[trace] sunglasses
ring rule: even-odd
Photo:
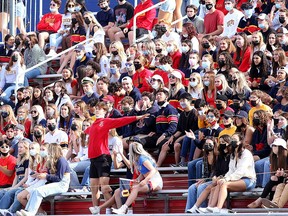
[[[56,4],[52,3],[51,2],[50,6],[56,6]]]
[[[70,4],[69,3],[68,8],[72,8],[76,6],[72,4]]]
[[[132,66],[132,64],[130,63],[126,63],[125,66],[128,67]]]
[[[210,118],[215,118],[215,116],[213,115],[208,115],[205,117]]]
[[[34,110],[30,112],[31,114],[35,113],[36,115],[37,111],[34,111]]]
[[[231,118],[233,117],[225,116],[224,114],[223,118],[226,120],[229,120],[227,119]]]
[[[153,78],[152,77],[151,82],[156,82],[156,81],[160,82],[160,80],[158,79]]]
[[[9,146],[3,145],[1,147],[3,150],[4,148],[9,149]]]
[[[195,83],[196,79],[194,78],[190,78],[189,81],[194,81]]]
[[[175,79],[176,77],[172,75],[168,77],[171,79]]]

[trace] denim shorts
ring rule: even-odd
[[[165,11],[163,12],[173,13],[176,7],[176,1],[174,0],[168,0],[160,6],[160,10]]]
[[[245,177],[242,177],[244,178],[240,178],[245,182],[246,188],[247,192],[248,191],[253,189],[254,187],[255,189],[256,183],[257,182],[249,178]]]
[[[20,3],[19,1],[16,5],[16,16],[19,17],[24,18],[22,19],[26,18],[26,8],[23,2],[21,1]]]

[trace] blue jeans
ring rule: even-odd
[[[4,104],[10,104],[8,105],[12,106],[12,109],[15,105],[15,104],[11,102],[10,97],[12,95],[12,91],[15,90],[15,85],[16,87],[15,83],[6,83],[4,87],[3,88],[3,93],[1,95],[1,100],[2,100]]]
[[[40,69],[36,68],[34,69],[33,69],[30,71],[25,73],[24,84],[25,87],[29,86],[29,82],[28,80],[36,77],[41,74],[41,73]]]
[[[22,206],[22,204],[18,201],[17,196],[18,194],[24,190],[23,188],[19,188],[15,193],[14,200],[9,209],[7,210],[11,213],[15,213],[20,210],[21,210]]]
[[[190,138],[186,136],[185,136],[182,142],[181,150],[180,155],[180,157],[186,158],[187,155],[189,150],[190,150],[189,157],[188,156],[188,161],[191,161],[193,159],[195,148],[196,150],[196,147],[194,143],[194,142],[195,141]]]
[[[211,184],[213,182],[211,181],[198,185],[200,186],[196,187],[196,183],[195,183],[188,188],[188,195],[186,205],[185,212],[189,209],[193,207],[195,204],[198,198],[207,186]],[[205,201],[198,207],[206,207],[207,205],[207,201]]]
[[[64,175],[61,181],[59,182],[55,182],[44,185],[37,188],[30,193],[30,198],[25,208],[25,210],[32,214],[36,214],[41,203],[43,199],[44,198],[49,196],[54,195],[60,194],[68,191],[70,180],[70,176],[68,177]]]
[[[61,43],[63,38],[63,35],[59,33],[53,33],[55,34],[50,34],[49,39],[50,47],[55,47],[55,51],[56,51],[58,47]]]
[[[13,202],[14,202],[14,198],[16,193],[19,189],[20,188],[15,188],[17,189],[12,189],[5,192],[7,193],[4,193],[0,201],[0,209],[9,209]]]
[[[196,179],[198,179],[202,178],[202,167],[203,159],[201,158],[199,158],[189,162],[188,165],[188,185],[189,187],[194,183],[196,182]]]
[[[255,162],[255,170],[257,177],[256,186],[263,187],[263,189],[268,182],[269,182],[271,174],[270,173],[270,164],[269,157],[265,157],[267,158],[264,158]],[[263,174],[264,173],[266,174]]]

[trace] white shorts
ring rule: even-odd
[[[167,0],[165,3],[160,6],[160,10],[164,12],[173,13],[176,7],[176,1],[174,0]]]
[[[159,172],[157,172],[157,174],[156,172],[149,181],[152,185],[154,191],[155,188],[157,188],[157,190],[161,190],[163,187],[163,181],[161,176]]]

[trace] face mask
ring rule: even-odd
[[[277,125],[279,123],[279,119],[273,118],[274,122],[274,125]]]
[[[82,55],[78,56],[75,58],[80,61],[83,57]]]
[[[112,53],[111,51],[112,55],[116,56],[117,54],[118,56],[118,51],[112,51]]]
[[[214,145],[210,143],[209,144],[205,144],[204,146],[204,150],[207,152],[209,152],[213,151],[214,147]]]
[[[233,150],[234,149],[235,150],[237,148],[238,144],[238,142],[234,140],[233,139],[230,143],[230,144]]]
[[[128,107],[122,107],[123,112],[127,113],[128,112],[130,111],[130,108]]]
[[[259,45],[261,43],[258,41],[252,41],[252,44],[255,46]]]
[[[160,69],[166,72],[170,71],[169,70],[169,65],[159,65],[162,67]]]
[[[207,10],[211,10],[213,8],[213,4],[206,4],[206,8]]]
[[[252,16],[253,12],[253,10],[251,9],[247,9],[249,10],[244,10],[244,15],[249,18]]]
[[[167,46],[167,52],[170,53],[174,51],[173,47],[171,46]]]
[[[71,7],[73,8],[68,8],[68,11],[71,13],[75,11],[75,7]],[[73,18],[72,17],[72,19],[73,19]]]
[[[231,127],[231,123],[224,125],[225,128],[230,128]]]
[[[17,140],[22,138],[24,136],[17,134],[19,135],[14,136],[14,140],[15,138]]]
[[[209,68],[210,64],[209,62],[202,62],[202,64],[201,64],[203,69],[205,69]]]
[[[72,24],[74,25],[78,22],[76,18],[72,18]]]
[[[199,62],[195,59],[189,59],[189,63],[192,68],[194,66]]]
[[[189,37],[188,36],[188,34],[183,34],[182,36],[185,38]]]
[[[218,64],[220,68],[221,67],[222,67],[226,65],[225,61],[223,60],[219,60]]]
[[[187,53],[189,51],[189,47],[185,46],[182,46],[181,49],[182,53]]]
[[[219,103],[217,103],[216,106],[217,109],[219,110],[223,109],[223,105]]]
[[[257,100],[250,100],[250,102],[251,106],[256,107],[257,105]]]
[[[72,124],[71,126],[71,130],[74,131],[78,130],[77,129],[77,125],[76,124]]]
[[[283,96],[276,96],[276,99],[280,104],[283,98]]]
[[[36,154],[36,150],[33,149],[32,148],[29,152],[31,156],[35,156]]]
[[[48,156],[48,152],[43,150],[40,151],[40,156],[43,158]]]
[[[57,8],[50,8],[50,12],[52,12],[52,13],[57,11]]]
[[[156,38],[158,34],[157,31],[153,30],[152,33],[153,38]]]
[[[207,88],[210,84],[210,81],[204,81],[203,83]]]
[[[265,24],[261,23],[259,25],[258,23],[258,27],[261,29],[265,29]],[[252,42],[253,42],[253,41],[252,40]]]
[[[30,47],[30,41],[25,41],[25,45],[26,47]]]
[[[24,119],[24,117],[20,116],[18,118],[19,121],[23,121]]]
[[[225,5],[225,9],[228,11],[231,11],[233,8],[233,6],[231,5]]]
[[[79,12],[81,10],[81,6],[76,6],[75,9],[76,12]]]
[[[93,93],[93,91],[89,91],[85,92],[85,93],[89,98]]]
[[[110,72],[113,76],[114,75],[116,74],[116,70],[118,69],[114,68],[110,68]]]
[[[47,116],[48,117],[52,117],[54,115],[55,111],[53,110],[49,111],[46,112]]]
[[[281,24],[285,23],[285,17],[279,17],[279,21]],[[16,41],[15,42],[16,44]]]
[[[137,70],[141,68],[142,66],[142,64],[140,63],[134,63],[135,70]]]
[[[160,107],[164,105],[166,101],[157,101],[158,106],[160,106]]]
[[[19,38],[17,38],[15,39],[15,43],[18,47],[19,46],[21,42]]]
[[[50,124],[46,127],[48,127],[49,131],[53,132],[56,128],[56,125],[54,124]]]
[[[89,25],[91,23],[90,19],[86,17],[84,20],[85,24]]]
[[[219,146],[219,150],[220,152],[224,152],[226,148],[226,144],[220,144]]]
[[[239,109],[240,107],[240,102],[234,102],[233,104],[235,108],[235,109]]]
[[[277,9],[280,9],[281,7],[280,3],[276,3],[275,6]]]
[[[2,110],[1,115],[3,118],[7,118],[9,115],[9,113],[5,111],[3,111]]]
[[[5,158],[9,153],[10,152],[5,153],[1,152],[1,156],[2,154]]]
[[[33,120],[37,120],[38,119],[38,115],[33,117],[32,116]]]
[[[108,6],[106,6],[104,7],[100,8],[105,11],[108,9]]]
[[[161,53],[162,51],[162,49],[156,49],[157,54],[158,53]]]
[[[208,43],[203,43],[202,46],[204,49],[208,49],[210,46],[210,44]]]
[[[160,30],[161,30],[162,33],[166,33],[167,31],[167,30],[166,26],[162,26]]]
[[[235,85],[237,85],[237,81],[239,80],[235,79],[230,81],[232,82],[231,83]]]
[[[153,89],[158,90],[160,86],[158,83],[154,83],[152,86]]]
[[[147,50],[145,50],[141,53],[143,53],[143,55],[149,55],[151,53]]]
[[[184,102],[180,102],[180,105],[184,110],[187,106],[188,105]]]
[[[260,119],[256,118],[253,118],[253,125],[255,126],[259,126],[260,124]]]
[[[19,61],[18,60],[18,56],[14,55],[12,57],[12,61],[15,62]]]
[[[196,81],[190,81],[189,83],[191,87],[196,87],[198,84],[198,82]]]
[[[34,131],[33,136],[34,134],[35,138],[40,138],[42,136],[42,132],[37,130],[38,131]]]
[[[68,114],[61,114],[61,117],[66,118],[70,115]]]

